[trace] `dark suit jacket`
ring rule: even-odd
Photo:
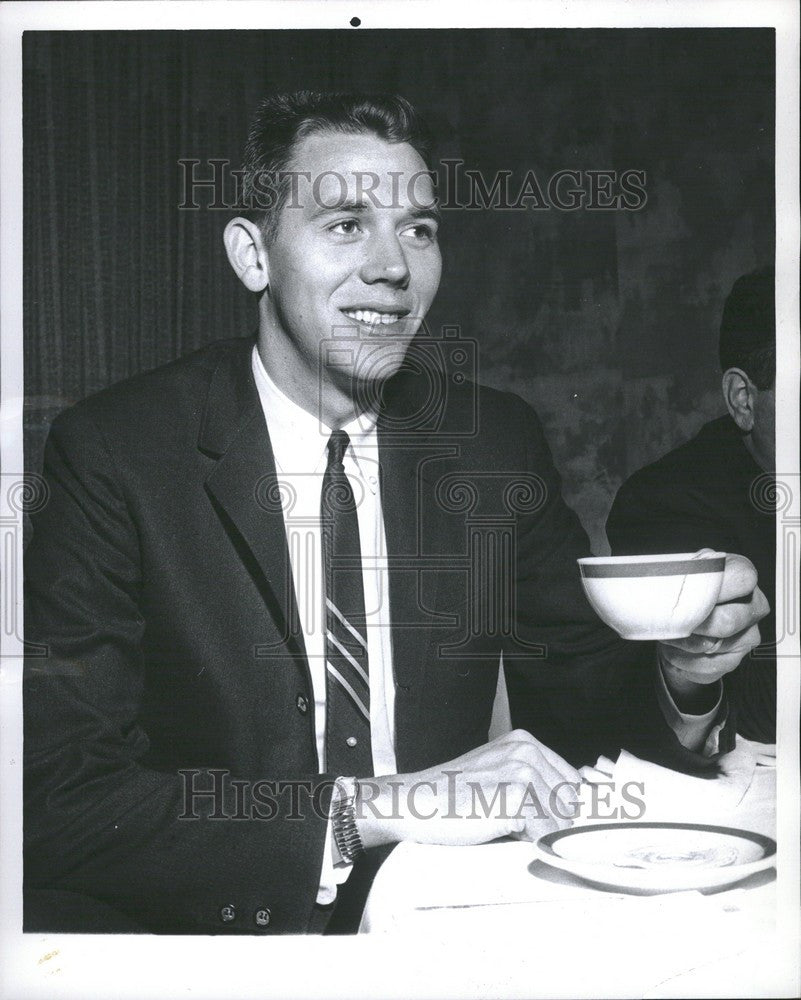
[[[776,737],[775,581],[775,477],[765,474],[750,455],[734,422],[726,415],[706,424],[695,437],[648,466],[634,473],[619,491],[608,517],[607,532],[613,553],[620,554],[692,551],[705,547],[746,555],[757,568],[759,583],[771,606],[770,614],[759,623],[762,642],[726,681],[739,732],[749,738],[772,743]]]
[[[251,339],[222,342],[89,398],[55,419],[44,458],[50,500],[36,516],[26,560],[26,640],[30,644],[25,683],[26,887],[85,893],[129,914],[150,930],[170,932],[303,932],[312,921],[325,833],[326,789],[314,809],[304,795],[292,818],[288,792],[270,820],[250,815],[252,785],[235,787],[225,781],[318,780],[311,679],[295,617],[284,525],[269,440],[250,368]],[[443,373],[399,379],[386,388],[379,426],[382,501],[389,554],[398,769],[406,772],[441,763],[486,741],[502,649],[514,720],[578,764],[626,746],[656,756],[678,752],[655,704],[652,646],[622,643],[594,617],[581,591],[575,558],[587,552],[586,536],[559,494],[559,480],[535,414],[517,396],[447,380]],[[225,799],[185,802],[187,781],[206,788],[216,768]],[[269,909],[269,925],[255,915]]]

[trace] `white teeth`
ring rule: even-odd
[[[397,314],[387,314],[369,310],[355,309],[357,310],[344,310],[345,314],[358,322],[370,325],[390,325],[397,322],[401,317]]]

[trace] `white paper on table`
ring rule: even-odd
[[[776,767],[776,744],[765,744],[747,740],[739,736],[737,738],[738,744],[744,744],[752,749],[756,757],[756,764],[760,766]]]
[[[594,768],[582,768],[581,772],[586,781],[579,791],[580,810],[574,825],[619,821],[715,823],[729,818],[743,799],[753,779],[757,756],[754,746],[746,741],[738,741],[736,748],[719,759],[720,772],[713,778],[700,778],[682,774],[641,759],[623,750],[614,764],[607,758],[600,757]],[[593,794],[592,784],[598,786]]]

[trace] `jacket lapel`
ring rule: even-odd
[[[379,415],[378,424],[381,499],[387,545],[393,657],[396,691],[396,753],[400,764],[415,741],[415,722],[425,683],[425,672],[432,627],[443,622],[434,612],[440,581],[461,546],[447,518],[442,516],[436,500],[436,483],[442,472],[442,460],[454,459],[454,447],[443,442],[434,429],[410,426],[402,415],[417,405],[414,392],[405,387],[399,398],[397,391]],[[250,363],[253,340],[244,340],[224,352],[212,376],[201,425],[199,448],[218,460],[206,480],[207,489],[245,563],[261,585],[266,604],[286,647],[293,654],[311,683],[298,616],[274,458]]]
[[[244,340],[223,356],[212,377],[202,420],[198,447],[219,460],[206,479],[207,488],[245,563],[258,581],[282,641],[292,652],[305,658],[305,650],[299,625],[279,487],[270,439],[250,366],[253,340]]]
[[[453,448],[442,442],[430,428],[418,427],[404,419],[404,413],[414,413],[417,404],[415,386],[408,380],[398,381],[389,402],[381,412],[378,423],[382,506],[387,546],[394,674],[398,696],[408,691],[414,705],[421,692],[431,628],[442,621],[435,614],[437,592],[448,552],[455,552],[447,525],[440,516],[435,494],[443,458],[452,457]]]

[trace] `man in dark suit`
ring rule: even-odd
[[[729,414],[705,424],[694,438],[631,476],[618,492],[607,522],[608,538],[614,554],[649,553],[695,550],[704,547],[744,554],[756,567],[760,584],[773,608],[775,584],[775,276],[773,267],[764,267],[738,278],[726,300],[721,321],[719,346],[723,397]],[[773,744],[776,739],[776,685],[775,616],[772,609],[760,626],[763,642],[748,654],[726,682],[739,733],[751,739]]]
[[[696,635],[671,647],[622,643],[594,617],[581,592],[574,559],[587,552],[586,536],[559,494],[559,481],[537,419],[520,398],[478,386],[430,357],[450,351],[453,365],[465,365],[465,343],[421,339],[420,326],[439,283],[438,215],[423,138],[412,108],[402,99],[299,94],[265,101],[253,126],[246,153],[246,196],[255,199],[267,176],[278,179],[269,205],[227,224],[224,241],[232,267],[259,304],[258,338],[226,341],[94,396],[56,418],[44,458],[50,502],[36,515],[26,574],[26,929],[54,929],[54,893],[70,899],[68,929],[113,929],[110,910],[150,931],[181,933],[271,933],[355,929],[370,874],[391,844],[403,839],[448,844],[480,843],[508,833],[532,839],[570,821],[578,764],[623,747],[708,767],[727,737],[719,681],[755,643],[765,604],[747,559],[729,558],[720,604]],[[486,742],[502,651],[516,731]]]

